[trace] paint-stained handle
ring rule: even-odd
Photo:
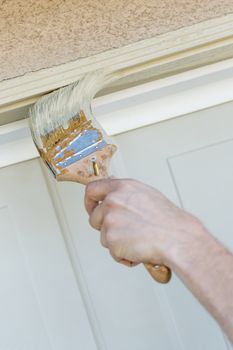
[[[145,266],[145,267],[154,280],[158,282],[159,283],[165,284],[169,282],[172,276],[172,272],[171,272],[170,268],[164,265],[155,265],[148,263],[147,263],[143,265]]]
[[[100,179],[107,178],[108,176],[108,166],[111,159],[116,150],[116,146],[111,144],[107,144],[104,148],[93,153],[89,156],[81,159],[66,167],[56,178],[59,181],[69,181],[78,182],[85,185],[90,182]]]

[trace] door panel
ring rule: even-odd
[[[9,350],[54,349],[72,349],[83,348],[96,350],[96,346],[79,290],[64,243],[61,232],[38,161],[30,161],[0,170],[0,278],[1,282],[0,293],[0,349]]]
[[[233,123],[232,114],[233,102],[207,110],[148,127],[139,129],[117,137],[119,148],[124,150],[122,157],[126,163],[129,177],[135,177],[156,187],[163,192],[173,201],[201,218],[215,235],[229,247],[233,250],[232,231],[233,186],[232,179],[232,146],[233,132]],[[214,321],[187,290],[178,279],[174,277],[170,285],[163,288],[172,311],[178,333],[185,349],[194,350],[201,349],[227,349],[227,344],[222,333]],[[159,289],[155,283],[154,288]]]
[[[2,349],[23,349],[24,347],[28,349],[32,348],[39,349],[52,349],[46,327],[41,312],[34,289],[32,287],[30,277],[27,270],[27,265],[25,261],[23,252],[17,237],[17,231],[14,226],[14,220],[9,208],[5,206],[0,209],[0,258],[1,262],[0,267],[1,285],[0,292],[1,308],[0,347]]]
[[[180,195],[183,205],[188,210],[194,213],[203,220],[212,233],[221,241],[233,251],[233,234],[232,234],[233,220],[233,140],[229,141],[227,141],[212,145],[180,155],[174,157],[169,160],[173,177]]]

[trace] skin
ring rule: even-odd
[[[189,213],[177,207],[161,193],[155,189],[140,182],[130,179],[121,180],[110,178],[93,182],[87,185],[85,196],[85,206],[89,216],[90,225],[100,232],[100,237],[102,245],[107,248],[114,259],[118,262],[131,266],[141,263],[164,264],[170,267],[216,320],[233,343],[233,255],[209,233],[200,220]]]

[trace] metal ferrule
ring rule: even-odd
[[[85,130],[79,134],[69,142],[66,146],[62,148],[58,145],[55,149],[57,152],[52,158],[50,163],[47,162],[48,167],[55,177],[61,173],[63,169],[64,169],[76,162],[102,149],[107,145],[106,141],[100,138],[100,133],[95,128],[90,130]]]

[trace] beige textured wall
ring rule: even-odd
[[[27,73],[67,62],[122,46],[186,26],[212,18],[222,16],[233,12],[233,0],[227,0],[97,0],[0,0],[1,9],[0,16],[0,80],[7,79]]]

